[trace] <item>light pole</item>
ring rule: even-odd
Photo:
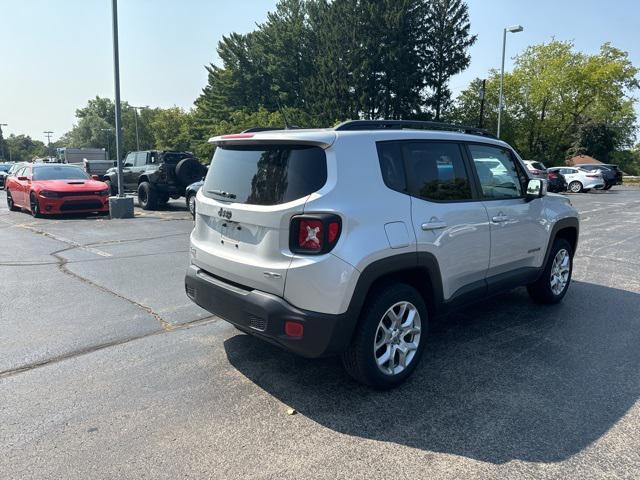
[[[50,158],[52,157],[51,152],[51,148],[50,144],[51,144],[50,140],[51,136],[53,133],[52,131],[43,131],[44,135],[46,136],[48,141],[47,146],[48,154]]]
[[[129,107],[134,109],[134,119],[135,125],[136,139],[136,143],[137,149],[139,152],[140,148],[139,141],[138,124],[138,120],[137,122],[138,116],[138,110],[141,109],[149,108],[148,106],[140,107],[135,106],[131,106]]]
[[[501,126],[501,117],[504,104],[503,94],[504,72],[505,55],[506,43],[506,38],[507,32],[512,33],[517,33],[523,31],[523,27],[521,25],[517,25],[513,26],[504,28],[503,33],[502,58],[500,83],[499,102],[498,118],[497,129],[497,137],[500,138]]]
[[[113,46],[114,78],[115,102],[115,128],[116,150],[117,169],[118,197],[110,197],[109,201],[110,213],[111,218],[130,218],[134,217],[133,198],[125,198],[124,191],[122,151],[121,153],[122,143],[120,89],[119,64],[118,29],[117,0],[112,0],[112,24]]]
[[[100,131],[108,133],[107,134],[107,143],[106,147],[107,153],[109,152],[110,148],[110,138],[111,132],[114,130],[111,128],[101,128]]]

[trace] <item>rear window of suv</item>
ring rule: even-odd
[[[234,146],[218,147],[215,152],[203,188],[204,195],[217,200],[258,205],[276,205],[302,198],[320,189],[326,183],[327,175],[326,157],[323,149],[313,146],[279,145],[262,145],[260,146]]]

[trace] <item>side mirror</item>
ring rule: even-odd
[[[541,179],[530,179],[527,184],[527,187],[525,199],[527,201],[531,201],[537,198],[540,198],[546,194],[546,182]]]
[[[91,175],[91,178],[94,180],[99,181],[100,179],[101,178],[97,175]]]

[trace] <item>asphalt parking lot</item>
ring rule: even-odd
[[[569,196],[581,214],[581,232],[572,285],[562,305],[541,308],[530,301],[524,288],[499,296],[435,323],[424,359],[409,383],[391,392],[373,392],[350,381],[336,359],[303,360],[244,334],[192,304],[183,292],[191,220],[182,201],[171,202],[166,212],[137,212],[134,220],[110,220],[100,217],[39,219],[7,210],[4,191],[0,196],[0,478],[31,478],[271,478],[275,479],[340,478],[640,478],[640,189],[616,187],[610,191]]]

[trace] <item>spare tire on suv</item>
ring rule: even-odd
[[[206,168],[195,158],[191,157],[189,158],[184,158],[178,162],[175,168],[175,174],[176,178],[181,185],[185,187],[193,183],[201,180],[206,173]]]

